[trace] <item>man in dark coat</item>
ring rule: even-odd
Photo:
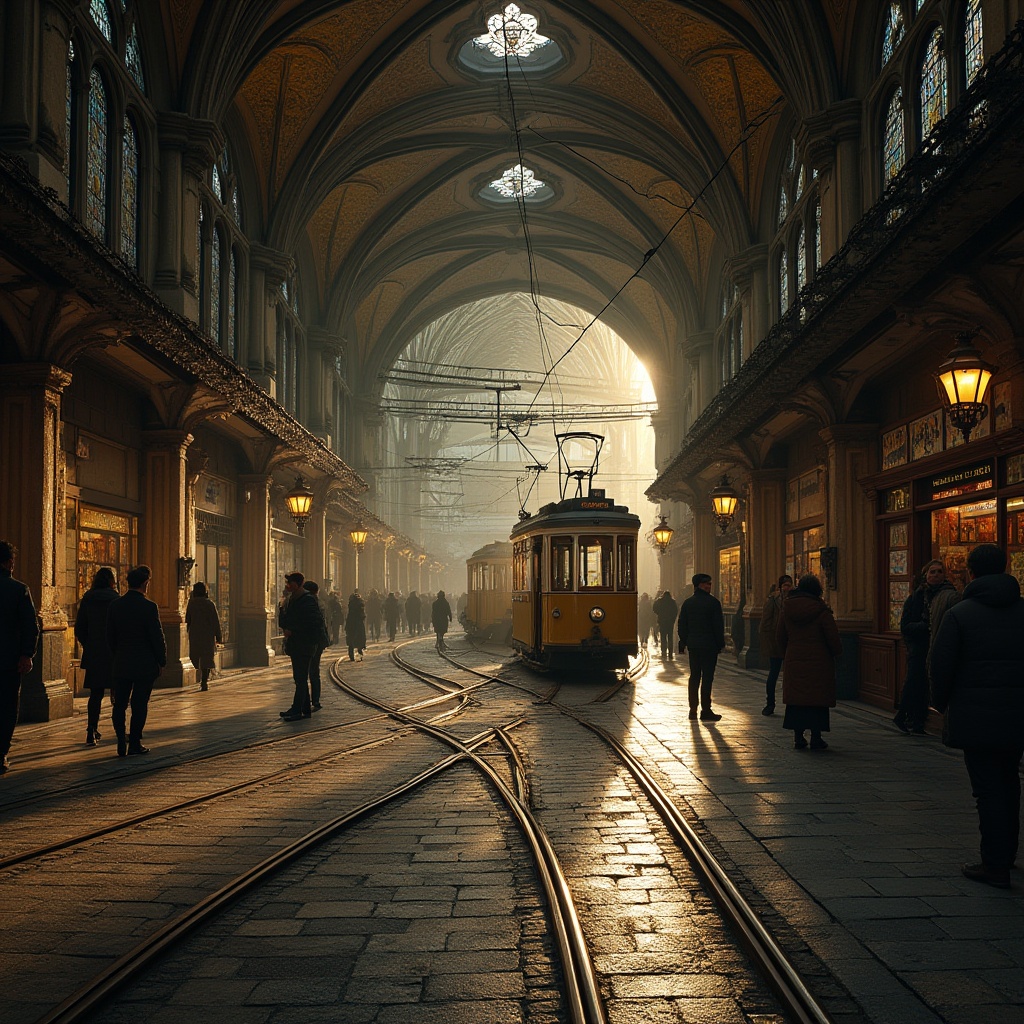
[[[317,602],[324,624],[317,649],[310,659],[309,666],[310,710],[314,712],[321,710],[321,692],[322,688],[321,671],[321,659],[323,651],[331,644],[328,610],[319,594],[319,586],[315,581],[305,580],[302,588],[308,593],[313,595]]]
[[[1001,888],[1008,888],[1019,841],[1020,765],[1024,751],[1024,603],[1017,580],[1005,572],[1006,553],[994,544],[976,546],[967,557],[968,582],[960,601],[945,613],[932,647],[930,663],[932,704],[945,715],[942,739],[947,746],[962,749],[979,815],[981,864],[964,864],[961,871],[967,878]]]
[[[312,705],[309,683],[310,664],[328,642],[326,626],[317,598],[304,588],[304,575],[300,572],[294,571],[285,575],[285,589],[287,597],[279,612],[279,623],[285,637],[285,652],[290,657],[294,684],[294,695],[291,707],[280,714],[288,722],[311,717]]]
[[[91,587],[81,600],[74,625],[75,636],[82,649],[80,667],[85,673],[85,686],[90,692],[87,707],[87,745],[95,746],[100,738],[98,723],[105,689],[110,688],[113,701],[113,656],[107,641],[107,617],[110,605],[120,597],[116,585],[116,576],[110,567],[102,567],[95,573]]]
[[[682,604],[678,621],[679,653],[689,652],[689,720],[698,718],[698,697],[700,706],[700,719],[704,721],[718,721],[722,716],[713,711],[711,699],[712,686],[719,653],[725,648],[724,618],[721,602],[711,595],[711,576],[699,572],[691,578],[695,593]]]
[[[389,641],[393,642],[395,640],[400,614],[400,608],[399,603],[393,592],[388,594],[387,598],[384,600],[382,609]]]
[[[366,624],[369,636],[368,638],[376,641],[380,640],[383,609],[383,602],[378,591],[375,587],[370,593],[365,603]]]
[[[417,596],[415,591],[412,591],[407,599],[405,603],[405,610],[406,618],[410,635],[418,635],[421,631],[421,618],[422,610],[421,599]]]
[[[167,648],[157,605],[146,597],[151,578],[151,569],[144,564],[130,570],[126,577],[128,591],[110,605],[107,617],[107,641],[113,656],[112,671],[113,682],[112,720],[117,738],[117,753],[119,757],[148,754],[149,749],[142,744],[142,736],[148,713],[148,705],[154,684],[167,663]],[[130,704],[131,710],[130,732],[126,733],[126,713]]]
[[[325,602],[327,617],[328,630],[331,635],[331,645],[337,645],[339,641],[340,630],[344,617],[344,610],[336,591],[331,591]]]
[[[447,649],[443,638],[452,620],[452,611],[444,591],[439,591],[437,597],[431,607],[431,621],[436,637],[436,647],[440,652]]]
[[[38,620],[28,587],[12,577],[17,552],[15,546],[4,540],[0,540],[0,775],[10,769],[8,755],[18,716],[20,692],[22,676],[31,672],[39,633]]]
[[[667,590],[653,602],[651,608],[657,619],[658,625],[658,640],[662,659],[674,660],[673,649],[673,631],[679,612],[679,606],[672,597],[671,592]]]

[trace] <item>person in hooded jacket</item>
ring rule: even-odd
[[[80,667],[85,673],[85,686],[90,692],[87,707],[87,727],[86,744],[94,747],[101,737],[98,726],[104,691],[110,688],[112,700],[114,683],[112,675],[113,657],[106,637],[107,615],[111,603],[120,596],[116,586],[116,576],[110,567],[101,567],[94,575],[91,586],[80,602],[74,625],[75,636],[82,649]]]
[[[652,602],[652,610],[656,618],[658,626],[658,641],[661,651],[661,659],[674,660],[673,647],[673,631],[679,612],[679,606],[667,589],[663,594]]]
[[[968,583],[959,602],[945,613],[932,646],[930,666],[932,704],[944,714],[943,743],[962,750],[979,816],[981,863],[961,866],[964,877],[1000,888],[1010,888],[1010,872],[1019,848],[1020,766],[1024,752],[1024,604],[1017,579],[1005,572],[1006,552],[992,543],[976,546],[967,557]]]
[[[783,701],[787,705],[782,728],[794,731],[794,748],[804,750],[808,745],[803,731],[811,731],[810,749],[827,749],[828,745],[821,734],[830,730],[830,708],[836,705],[836,659],[842,651],[842,645],[833,613],[822,599],[822,585],[815,575],[804,575],[783,603],[777,631],[778,644],[783,656]]]
[[[356,650],[362,660],[366,643],[366,620],[365,605],[357,590],[349,597],[345,625],[346,640],[350,660],[354,661]]]
[[[392,591],[383,602],[382,610],[388,634],[388,641],[394,642],[397,632],[400,615],[400,608],[398,600]]]
[[[921,583],[904,602],[900,625],[907,652],[907,673],[901,696],[898,710],[893,722],[902,732],[924,735],[929,703],[927,663],[932,632],[931,618],[934,609],[940,609],[940,616],[956,598],[956,589],[946,578],[944,562],[936,558],[925,565],[920,574]]]
[[[369,638],[375,641],[380,641],[383,612],[383,602],[378,590],[373,587],[365,602],[366,622]]]

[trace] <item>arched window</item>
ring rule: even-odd
[[[220,174],[218,166],[215,162],[211,172],[211,188],[215,196],[219,202],[223,202],[223,195]]]
[[[215,225],[213,234],[211,255],[210,294],[210,336],[220,345],[222,339],[221,332],[221,299],[222,277],[221,273],[222,239],[222,233],[219,225]]]
[[[885,66],[893,56],[897,47],[904,37],[904,25],[902,11],[899,3],[894,1],[889,4],[882,40],[881,67]]]
[[[122,155],[121,210],[121,253],[126,262],[135,269],[138,265],[138,223],[139,215],[138,197],[139,151],[137,134],[130,118],[125,115],[123,128]]]
[[[947,66],[943,51],[944,45],[942,29],[937,26],[930,38],[925,53],[921,69],[920,89],[921,111],[921,138],[925,138],[934,128],[936,124],[947,115]]]
[[[821,213],[821,203],[819,201],[815,203],[814,214],[814,227],[815,267],[821,267],[822,263]]]
[[[883,157],[884,183],[887,184],[897,174],[904,164],[906,154],[904,113],[902,99],[902,89],[898,87],[892,95],[887,110],[883,138]]]
[[[984,64],[982,6],[981,0],[969,0],[965,14],[964,43],[965,67],[965,85],[969,88]]]
[[[89,9],[92,19],[109,44],[112,40],[112,25],[109,10],[107,6],[106,0],[90,0],[89,5]]]
[[[785,313],[789,305],[789,281],[788,256],[784,247],[780,253],[778,271],[779,295],[779,308],[780,316]]]
[[[802,290],[807,282],[807,257],[806,236],[805,227],[801,225],[798,236],[796,253],[797,265],[797,291]]]
[[[778,226],[780,227],[784,224],[788,214],[789,207],[785,184],[780,187],[780,193],[778,207]]]
[[[94,68],[90,76],[89,87],[86,209],[85,224],[89,231],[105,242],[107,233],[108,159],[108,103],[106,90],[99,70]]]
[[[237,263],[235,251],[232,247],[230,256],[228,290],[227,352],[232,359],[236,358],[236,331],[237,309]]]
[[[145,83],[143,71],[141,51],[138,40],[136,25],[132,24],[126,45],[125,58],[125,64],[141,93],[145,93]]]
[[[75,52],[73,40],[69,40],[66,64],[66,92],[64,170],[65,177],[70,185],[72,178],[72,142],[74,97],[73,74]]]

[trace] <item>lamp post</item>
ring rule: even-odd
[[[301,475],[297,477],[296,482],[292,490],[285,494],[284,499],[286,506],[298,529],[299,534],[303,536],[306,523],[310,517],[314,494],[305,484]]]
[[[956,345],[935,373],[937,388],[941,399],[948,409],[950,422],[961,431],[965,443],[969,442],[971,433],[989,411],[985,400],[990,382],[997,368],[985,361],[979,352],[971,343],[978,331],[963,331],[956,334]]]
[[[729,482],[728,475],[724,474],[719,484],[709,494],[712,505],[712,512],[723,534],[727,531],[733,520],[739,500],[739,496]]]
[[[661,513],[659,523],[652,529],[654,542],[661,554],[665,553],[671,542],[674,531],[668,524],[666,515]]]
[[[354,570],[354,589],[358,591],[359,585],[359,555],[364,545],[367,538],[368,532],[361,523],[350,529],[350,539],[353,545],[355,553]]]

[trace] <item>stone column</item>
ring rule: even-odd
[[[246,341],[247,361],[250,376],[273,397],[276,393],[277,327],[276,308],[281,285],[291,272],[294,262],[291,256],[257,243],[251,243],[249,255],[250,281],[249,336]]]
[[[874,507],[858,480],[877,471],[878,430],[874,424],[838,424],[823,429],[819,434],[826,443],[827,545],[837,548],[837,565],[835,586],[827,590],[825,596],[835,614],[843,644],[839,667],[839,695],[852,698],[858,691],[858,638],[861,633],[874,631],[875,625],[876,528]]]
[[[143,435],[145,467],[144,478],[144,512],[140,526],[140,562],[150,566],[153,575],[147,596],[158,605],[168,651],[168,664],[155,684],[159,687],[180,687],[194,684],[195,670],[187,654],[187,636],[184,626],[185,583],[179,584],[179,557],[192,555],[188,548],[186,451],[193,439],[191,433],[178,429],[146,430]]]
[[[739,291],[743,317],[743,358],[745,359],[766,335],[773,321],[768,284],[768,245],[754,245],[734,255],[727,261],[727,270]]]
[[[739,653],[738,662],[741,667],[755,669],[762,667],[763,660],[758,632],[763,605],[771,585],[785,569],[785,500],[786,470],[771,470],[756,470],[751,472],[746,515],[747,532],[745,557],[749,559],[749,584],[744,611],[746,643]]]
[[[41,623],[42,633],[32,672],[23,679],[20,716],[22,721],[44,721],[71,716],[73,709],[72,692],[67,681],[65,634],[68,622],[60,602],[65,573],[65,461],[61,443],[61,394],[71,381],[71,375],[57,366],[45,363],[4,365],[0,374],[0,495],[0,535],[18,548],[14,575],[29,586]]]
[[[327,562],[327,554],[326,511],[323,504],[315,501],[304,530],[305,541],[303,574],[322,586],[323,580],[329,569]]]
[[[244,665],[266,666],[273,661],[274,655],[271,640],[275,611],[269,604],[270,532],[270,477],[264,474],[242,474],[238,479],[240,502],[238,549],[245,556],[240,558],[235,579],[238,590],[236,601],[237,646],[239,662]],[[280,581],[273,581],[276,587]]]
[[[720,382],[714,366],[714,334],[710,331],[692,333],[688,338],[686,357],[696,370],[695,390],[693,410],[695,418],[702,412],[719,388]]]
[[[702,504],[691,506],[693,518],[693,555],[694,573],[708,573],[717,582],[718,562],[717,557],[716,534],[717,527],[711,511]],[[681,587],[689,587],[690,581],[681,581]]]

